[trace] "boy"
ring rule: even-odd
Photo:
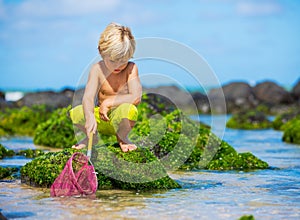
[[[136,64],[128,61],[133,56],[135,49],[135,41],[130,29],[115,23],[109,24],[101,35],[99,42],[98,47],[102,60],[95,64],[91,68],[83,97],[82,105],[76,107],[70,110],[70,116],[74,124],[87,134],[86,138],[71,148],[81,149],[87,146],[88,136],[92,131],[94,135],[98,131],[103,134],[116,135],[120,147],[123,152],[134,151],[137,147],[128,140],[128,135],[135,123],[138,114],[136,106],[141,100],[142,88],[138,74],[138,70]],[[94,102],[96,94],[98,99],[98,105],[96,108]],[[97,139],[97,135],[94,136],[94,143]]]

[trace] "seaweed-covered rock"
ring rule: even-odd
[[[244,215],[240,217],[239,220],[255,220],[254,216],[252,215]]]
[[[1,143],[0,145],[0,159],[1,159],[8,156],[12,156],[16,153],[12,150],[9,150],[5,148]]]
[[[278,115],[277,115],[272,123],[274,129],[277,130],[284,130],[284,125],[289,121],[295,118],[300,116],[300,110],[298,109],[294,109],[294,110]]]
[[[29,93],[26,94],[19,100],[15,103],[19,106],[26,106],[30,107],[36,105],[43,105],[47,106],[51,108],[62,108],[66,107],[72,103],[72,95],[68,94],[72,91],[70,89],[68,92],[65,90],[61,92],[45,91]]]
[[[283,135],[282,140],[285,142],[297,144],[300,144],[300,118],[299,116],[295,118],[286,123],[283,127],[284,132]]]
[[[14,150],[10,150],[6,148],[1,144],[0,145],[0,159],[4,158],[5,157],[13,157],[11,156],[19,155],[24,156],[28,158],[33,158],[44,154],[44,151],[40,149],[28,149],[20,150],[16,152]]]
[[[92,158],[93,164],[97,173],[98,181],[98,189],[105,189],[111,188],[122,189],[135,189],[140,190],[163,189],[180,188],[180,185],[169,177],[163,167],[155,156],[147,149],[141,149],[131,152],[123,153],[117,145],[112,144],[107,146],[95,146],[93,151]],[[50,187],[56,178],[62,171],[67,161],[76,150],[71,149],[66,149],[55,153],[51,152],[36,158],[21,168],[21,178],[22,182],[33,186]],[[154,163],[156,169],[150,171],[147,166],[149,162]],[[160,179],[155,179],[151,178],[151,174],[156,176],[160,175]]]
[[[258,100],[264,103],[267,103],[272,105],[283,104],[291,104],[293,101],[291,94],[282,87],[271,81],[266,81],[256,85],[253,89],[255,95]]]
[[[21,150],[15,154],[17,155],[21,155],[26,157],[27,158],[34,158],[40,156],[44,154],[44,151],[40,149],[23,149],[25,150]]]
[[[35,130],[38,125],[39,124],[45,121],[50,116],[51,112],[44,106],[41,105],[39,106],[26,107],[18,108],[7,109],[3,112],[1,112],[0,117],[0,135],[4,136],[5,135],[10,135],[33,136]]]
[[[49,152],[41,156],[37,157],[30,162],[26,164],[22,167],[20,171],[21,175],[21,180],[22,182],[32,186],[45,187],[50,187],[53,182],[63,169],[67,161],[76,150],[70,149],[66,149],[58,152]]]
[[[242,153],[238,153],[229,145],[223,141],[220,147],[214,157],[209,163],[206,167],[207,169],[212,170],[244,170],[244,171],[256,169],[265,169],[269,167],[269,165],[265,162],[259,159],[249,152]]]
[[[93,163],[98,174],[98,182],[99,188],[103,188],[134,189],[141,190],[164,189],[180,188],[180,185],[169,177],[163,165],[148,148],[138,148],[137,150],[125,153],[121,151],[120,146],[116,143],[112,144],[103,145],[99,147],[95,147],[92,159]]]
[[[176,110],[162,117],[143,118],[143,120],[138,121],[130,137],[139,146],[148,147],[162,162],[166,168],[171,169],[185,169],[183,170],[200,169],[227,170],[240,170],[263,169],[268,168],[268,164],[266,162],[262,161],[250,153],[237,153],[234,148],[227,143],[222,141],[207,128],[202,126],[198,123],[190,119],[178,110]]]
[[[180,187],[175,181],[169,178],[166,171],[180,169],[189,170],[193,169],[238,170],[263,169],[268,167],[268,164],[260,160],[250,153],[245,153],[239,154],[229,145],[217,137],[207,128],[202,126],[197,122],[193,121],[179,110],[156,112],[152,105],[143,104],[139,106],[139,119],[129,136],[132,141],[137,144],[138,149],[131,152],[123,153],[117,143],[115,143],[115,137],[109,136],[101,136],[102,145],[93,146],[92,160],[98,174],[99,188],[104,189],[110,188],[146,190],[155,189],[167,189]],[[71,149],[66,149],[57,153],[48,153],[39,157],[28,163],[21,170],[21,175],[22,181],[34,185],[48,187],[52,184],[54,180],[59,174],[74,151]],[[55,117],[50,119],[44,129],[40,128],[42,132],[48,132],[48,135],[53,135],[52,146],[57,142],[61,142],[61,139],[56,139],[56,132],[63,137],[73,131],[72,126],[61,123],[69,120],[66,116],[67,109],[57,111],[54,115]]]
[[[239,129],[263,129],[270,128],[273,126],[272,125],[271,121],[268,120],[266,115],[262,112],[258,111],[249,111],[245,112],[241,112],[233,115],[228,121],[226,125],[228,128]]]
[[[4,167],[0,166],[0,180],[5,179],[12,179],[15,177],[13,176],[18,170],[18,168],[12,167]]]
[[[75,134],[74,135],[73,125],[71,120],[68,116],[68,111],[69,111],[71,107],[70,106],[66,108],[58,109],[52,113],[51,117],[46,121],[38,125],[35,132],[34,139],[34,143],[38,145],[49,146],[58,148],[69,147],[76,143]]]

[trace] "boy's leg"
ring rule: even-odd
[[[84,125],[85,120],[84,119],[84,115],[82,105],[80,105],[75,107],[69,111],[69,115],[74,125],[75,126],[77,127],[85,134],[86,131]],[[88,137],[86,137],[76,144],[72,146],[72,148],[79,149],[81,149],[87,146],[88,141]],[[96,144],[98,141],[98,137],[97,135],[93,135],[93,144]]]
[[[108,122],[100,120],[99,114],[94,114],[98,125],[98,132],[105,134],[112,135],[112,134],[116,135],[119,145],[123,152],[134,150],[138,147],[128,140],[128,134],[132,129],[137,119],[138,112],[136,107],[133,104],[125,103],[119,106],[111,112],[109,116],[111,120]],[[85,133],[84,122],[85,122],[84,117],[83,110],[82,106],[78,106],[71,110],[70,111],[70,117],[74,124],[81,130]],[[88,140],[89,139],[85,138],[72,148],[81,149],[87,146]],[[97,143],[98,139],[97,135],[94,135],[93,143]],[[99,112],[99,107],[95,107],[94,112]]]
[[[129,133],[132,129],[135,123],[135,121],[130,120],[127,118],[123,118],[120,123],[118,129],[117,133],[116,131],[116,136],[121,149],[124,152],[131,151],[137,149],[137,146],[129,141],[128,136]]]
[[[129,141],[128,136],[129,133],[132,129],[133,128],[138,117],[138,111],[135,105],[128,103],[123,103],[112,111],[110,115],[112,125],[113,125],[118,142],[122,151],[124,152],[131,151],[137,149],[137,146]]]

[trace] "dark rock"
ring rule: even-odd
[[[253,92],[251,86],[248,84],[244,82],[235,82],[222,86],[223,90],[226,100],[232,100],[236,101],[238,105],[241,103],[245,103],[250,96],[253,96]]]
[[[60,93],[66,96],[67,97],[68,97],[72,99],[73,99],[74,93],[75,92],[74,89],[68,88],[64,88]]]
[[[209,101],[207,96],[199,92],[196,92],[192,94],[192,97],[196,105],[199,112],[202,113],[209,113],[211,111]]]
[[[15,107],[14,103],[9,101],[6,101],[5,98],[5,93],[4,93],[0,91],[0,110],[4,110],[6,108],[10,108]]]
[[[69,106],[72,102],[72,98],[71,98],[66,95],[62,93],[58,93],[51,91],[42,91],[44,92],[29,93],[25,94],[23,98],[22,98],[16,102],[19,107],[26,106],[30,107],[34,105],[44,105],[55,108],[60,108]]]
[[[5,93],[1,91],[0,92],[0,100],[5,100]]]
[[[0,92],[0,109],[4,109],[10,106],[10,105],[5,99],[5,93],[1,91]]]
[[[225,114],[227,113],[226,103],[224,93],[222,88],[214,88],[216,89],[211,89],[208,95],[208,99],[210,104],[211,111],[212,113]]]
[[[234,82],[227,85],[223,86],[223,90],[225,97],[227,107],[227,111],[232,112],[236,110],[236,109],[241,110],[252,108],[257,105],[257,102],[254,96],[253,90],[251,86],[248,84],[244,82]]]
[[[191,109],[197,111],[195,102],[194,102],[193,98],[189,93],[179,89],[178,87],[174,86],[159,86],[161,87],[153,88],[143,88],[143,92],[147,94],[150,93],[159,95],[159,96],[168,98],[175,106],[184,110],[189,109]]]
[[[244,82],[234,82],[226,85],[222,86],[222,88],[213,89],[209,92],[209,96],[208,96],[211,103],[219,102],[219,104],[222,99],[225,99],[226,103],[226,111],[223,110],[225,114],[225,112],[232,112],[252,108],[257,105],[257,100],[255,99],[252,87],[248,84]],[[224,109],[224,105],[223,107],[219,105],[218,109]]]
[[[10,102],[8,102],[2,99],[0,99],[0,110],[4,110],[6,108],[14,107],[14,105]]]
[[[292,96],[297,100],[300,100],[300,79],[299,79],[295,86],[293,88],[291,92]]]
[[[284,104],[290,104],[294,101],[290,93],[288,92],[283,88],[275,83],[271,81],[266,81],[256,85],[253,89],[254,93],[256,97],[259,101],[264,103],[273,105]]]
[[[0,211],[0,220],[6,220],[7,219]]]

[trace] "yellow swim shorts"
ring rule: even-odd
[[[94,108],[94,112],[95,118],[97,122],[97,126],[98,132],[102,134],[111,135],[116,134],[116,132],[118,128],[118,126],[123,118],[126,118],[132,121],[136,121],[138,117],[138,111],[135,105],[128,103],[123,103],[117,107],[112,109],[108,112],[109,121],[104,121],[100,119],[99,108],[98,106]],[[76,124],[80,124],[84,125],[85,121],[83,107],[82,105],[79,105],[70,110],[70,117],[73,123]]]

